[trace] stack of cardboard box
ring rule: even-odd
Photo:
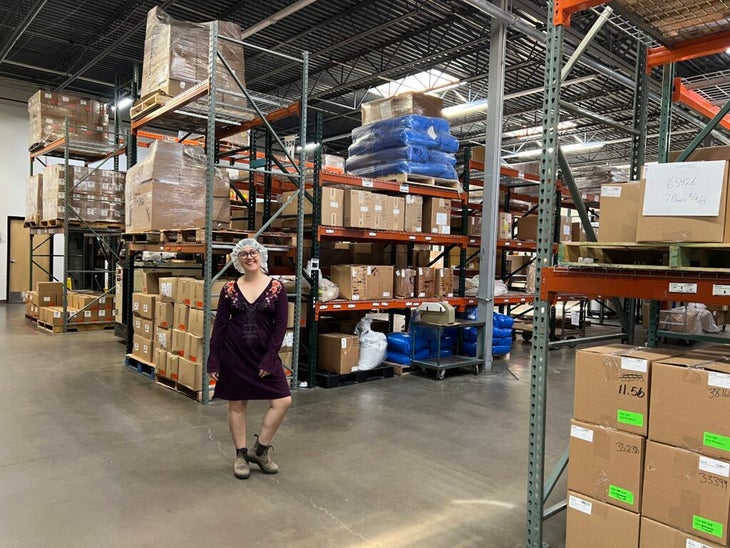
[[[67,315],[69,324],[98,324],[112,321],[114,302],[113,296],[91,291],[69,291],[67,293]],[[59,282],[38,282],[35,290],[26,293],[26,315],[50,326],[63,326],[63,284]]]
[[[730,367],[723,361],[729,350],[723,347],[682,355],[678,352],[653,350],[622,345],[610,345],[577,351],[574,414],[571,426],[566,547],[599,546],[645,547],[684,546],[711,547],[727,546],[730,521],[730,493],[727,488],[730,471],[730,401],[724,396],[730,386]]]
[[[28,107],[30,122],[30,146],[51,143],[59,139],[64,138],[66,129],[66,120],[68,120],[68,130],[70,141],[82,141],[86,143],[96,143],[108,145],[111,141],[109,127],[108,104],[97,101],[67,94],[40,90],[28,99]]]

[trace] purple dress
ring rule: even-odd
[[[253,303],[248,302],[235,281],[229,281],[222,288],[210,343],[210,353],[207,365],[208,373],[220,373],[216,385],[214,397],[229,400],[260,400],[284,398],[291,395],[282,363],[278,355],[286,332],[288,312],[287,294],[281,282],[272,279],[267,287]],[[267,370],[270,374],[259,378],[259,369]]]

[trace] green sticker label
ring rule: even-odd
[[[630,491],[613,485],[609,485],[609,497],[613,498],[624,503],[632,505],[634,504],[634,494]]]
[[[701,517],[702,516],[693,515],[693,528],[698,531],[713,535],[717,537],[722,538],[723,534],[723,524]]]
[[[619,423],[640,427],[644,427],[644,415],[640,413],[637,413],[619,409],[617,413],[617,419]]]
[[[730,451],[730,437],[717,434],[710,432],[704,432],[703,441],[703,445],[714,448],[720,449],[726,451]]]

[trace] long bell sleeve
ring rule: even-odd
[[[277,294],[274,302],[275,308],[273,319],[273,329],[268,344],[268,350],[259,368],[273,374],[277,368],[281,368],[282,364],[278,354],[283,342],[286,333],[288,320],[288,300],[286,290],[281,282],[275,281],[278,286]]]
[[[218,304],[217,311],[213,326],[210,343],[210,350],[207,365],[207,369],[208,373],[220,373],[220,355],[225,335],[225,331],[230,317],[231,301],[228,295],[230,291],[229,285],[236,282],[227,282],[223,287],[220,294]]]

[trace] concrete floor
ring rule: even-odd
[[[0,305],[0,344],[3,381],[0,385],[0,547],[258,546],[307,547],[524,547],[529,391],[529,344],[517,341],[510,360],[497,360],[489,374],[449,373],[443,382],[415,374],[330,390],[297,390],[292,409],[273,444],[281,473],[268,477],[255,470],[246,482],[232,476],[233,450],[227,427],[225,405],[217,402],[206,408],[123,367],[123,347],[110,332],[43,334],[23,318],[23,305]],[[547,473],[567,446],[573,387],[573,349],[551,351],[547,430]],[[546,522],[544,538],[552,547],[564,546],[564,512]],[[564,476],[549,503],[565,497]],[[264,403],[251,404],[252,415],[259,421]],[[257,423],[250,419],[248,432],[255,433]]]

